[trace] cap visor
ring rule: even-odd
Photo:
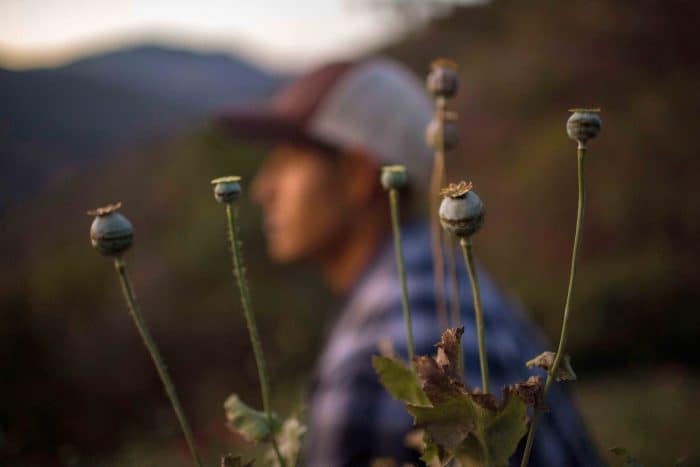
[[[273,109],[262,109],[250,110],[241,109],[221,113],[215,117],[216,121],[231,134],[238,137],[264,142],[284,142],[293,144],[308,145],[327,150],[335,149],[333,145],[309,135],[305,129],[303,122],[299,119],[283,115]]]

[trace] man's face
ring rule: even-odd
[[[314,150],[290,145],[279,145],[272,150],[255,178],[253,185],[253,195],[263,208],[264,220],[264,231],[266,235],[269,255],[276,261],[287,262],[315,257],[326,249],[341,232],[346,221],[344,213],[344,202],[336,165],[328,156]]]

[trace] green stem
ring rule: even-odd
[[[453,235],[445,235],[444,238],[447,239],[448,261],[448,270],[450,277],[451,294],[450,298],[451,312],[451,325],[454,329],[460,327],[462,322],[461,318],[461,314],[459,294],[459,286],[457,278],[457,270],[455,257],[457,251],[456,240]],[[458,351],[458,367],[463,374],[464,368],[463,348],[460,344]]]
[[[472,250],[472,243],[470,238],[461,238],[460,243],[469,274],[472,291],[476,322],[482,383],[482,388],[484,393],[489,393],[488,367],[485,343],[484,330],[483,315],[481,303],[480,291],[477,274],[475,269]]]
[[[450,326],[454,328],[459,327],[461,321],[459,291],[455,257],[457,249],[454,236],[447,234],[444,230],[440,229],[442,237],[442,251],[447,251],[447,271],[450,281]],[[438,119],[440,128],[439,135],[439,150],[435,158],[440,160],[439,166],[440,176],[440,180],[438,188],[435,192],[436,197],[440,188],[446,184],[447,180],[445,157],[446,152],[444,139],[445,125],[446,100],[443,96],[436,98],[436,115]],[[437,222],[438,217],[436,213],[433,217]]]
[[[281,466],[285,467],[286,464],[277,444],[274,429],[273,418],[269,400],[269,382],[261,343],[252,309],[250,292],[247,281],[245,267],[243,262],[236,224],[236,214],[233,204],[227,204],[226,209],[228,224],[228,230],[234,268],[233,272],[238,284],[239,288],[242,307],[255,357],[257,367],[264,410],[266,414],[271,435],[271,444]]]
[[[443,134],[440,130],[440,142],[434,156],[434,163],[430,183],[430,190],[428,198],[430,210],[431,228],[431,247],[433,259],[435,296],[439,325],[441,329],[447,328],[449,324],[445,294],[445,278],[443,245],[444,233],[440,226],[438,212],[440,189],[445,182],[446,175],[444,141],[442,141]],[[444,121],[444,112],[446,105],[445,97],[437,97],[436,102],[436,113],[442,125]]]
[[[152,337],[137,305],[132,285],[126,271],[126,264],[122,257],[116,257],[114,260],[115,268],[118,272],[124,296],[130,313],[138,330],[155,365],[177,417],[189,448],[196,465],[200,467],[203,465],[195,443],[193,435],[176,392],[174,384],[167,370],[166,366],[154,340]]]
[[[543,398],[547,395],[552,383],[555,379],[560,363],[564,355],[568,331],[568,324],[570,312],[570,306],[576,270],[576,260],[581,241],[585,202],[585,191],[583,165],[586,148],[583,144],[579,143],[577,151],[578,200],[576,225],[569,278],[560,337],[558,348],[554,361],[548,373],[543,393]],[[521,463],[521,467],[527,467],[537,426],[539,420],[540,412],[536,411],[531,423],[526,444]]]
[[[407,343],[409,363],[413,365],[414,352],[414,348],[411,318],[409,305],[407,285],[401,241],[401,236],[399,218],[398,190],[390,188],[389,192],[391,217],[393,232],[395,251],[396,262],[400,277],[402,294],[402,303],[407,336]]]
[[[460,308],[459,289],[455,256],[457,250],[454,236],[446,234],[448,255],[447,258],[447,267],[450,280],[450,289],[451,287],[450,302],[451,326],[454,327],[458,327],[461,322]]]
[[[443,178],[441,174],[444,170],[444,154],[438,150],[435,155],[433,172],[431,176],[429,199],[431,226],[431,247],[433,259],[434,278],[434,282],[436,301],[436,309],[438,317],[438,322],[441,329],[447,328],[449,324],[445,296],[445,283],[444,260],[442,240],[442,230],[439,222],[438,207],[439,193]]]

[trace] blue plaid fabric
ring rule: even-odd
[[[304,456],[306,465],[314,467],[363,466],[380,457],[391,457],[400,462],[412,462],[420,466],[417,453],[405,447],[405,436],[412,428],[412,419],[401,403],[391,398],[380,384],[371,364],[371,356],[378,354],[379,343],[390,339],[397,353],[405,359],[407,355],[400,286],[392,244],[388,243],[354,288],[329,336],[327,347],[321,357],[310,399],[310,424]],[[517,307],[506,299],[483,270],[479,270],[491,388],[500,396],[500,386],[527,379],[534,372],[525,367],[525,361],[552,347],[547,346],[538,332]],[[541,417],[530,462],[531,467],[598,466],[600,462],[581,421],[563,384],[554,384],[546,401],[552,410]],[[403,229],[402,235],[416,354],[433,354],[441,333],[437,322],[429,231],[426,225],[416,225]],[[460,256],[459,282],[464,332],[463,339],[467,384],[480,387],[480,371],[474,314],[468,277]],[[524,440],[510,465],[519,465]]]

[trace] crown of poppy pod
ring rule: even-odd
[[[382,166],[381,183],[385,190],[396,189],[402,188],[407,183],[407,175],[405,166],[401,165],[391,165],[387,166]]]
[[[453,97],[457,93],[459,85],[459,80],[457,70],[457,64],[453,61],[446,59],[438,59],[431,63],[431,70],[427,77],[426,84],[427,90],[435,96],[448,98]]]
[[[443,198],[439,210],[439,218],[442,226],[446,230],[461,238],[466,238],[470,237],[483,227],[485,212],[484,205],[479,197],[472,189],[472,183],[462,181],[457,184],[452,184],[440,191]]]
[[[240,186],[241,177],[237,176],[227,176],[213,179],[211,183],[214,187],[214,195],[216,200],[220,203],[228,204],[233,202],[238,199],[242,191],[241,184]]]
[[[90,237],[92,246],[103,255],[108,256],[118,256],[129,249],[133,243],[133,226],[126,217],[116,211],[121,207],[121,203],[116,203],[88,211],[88,215],[95,216],[90,229]]]

